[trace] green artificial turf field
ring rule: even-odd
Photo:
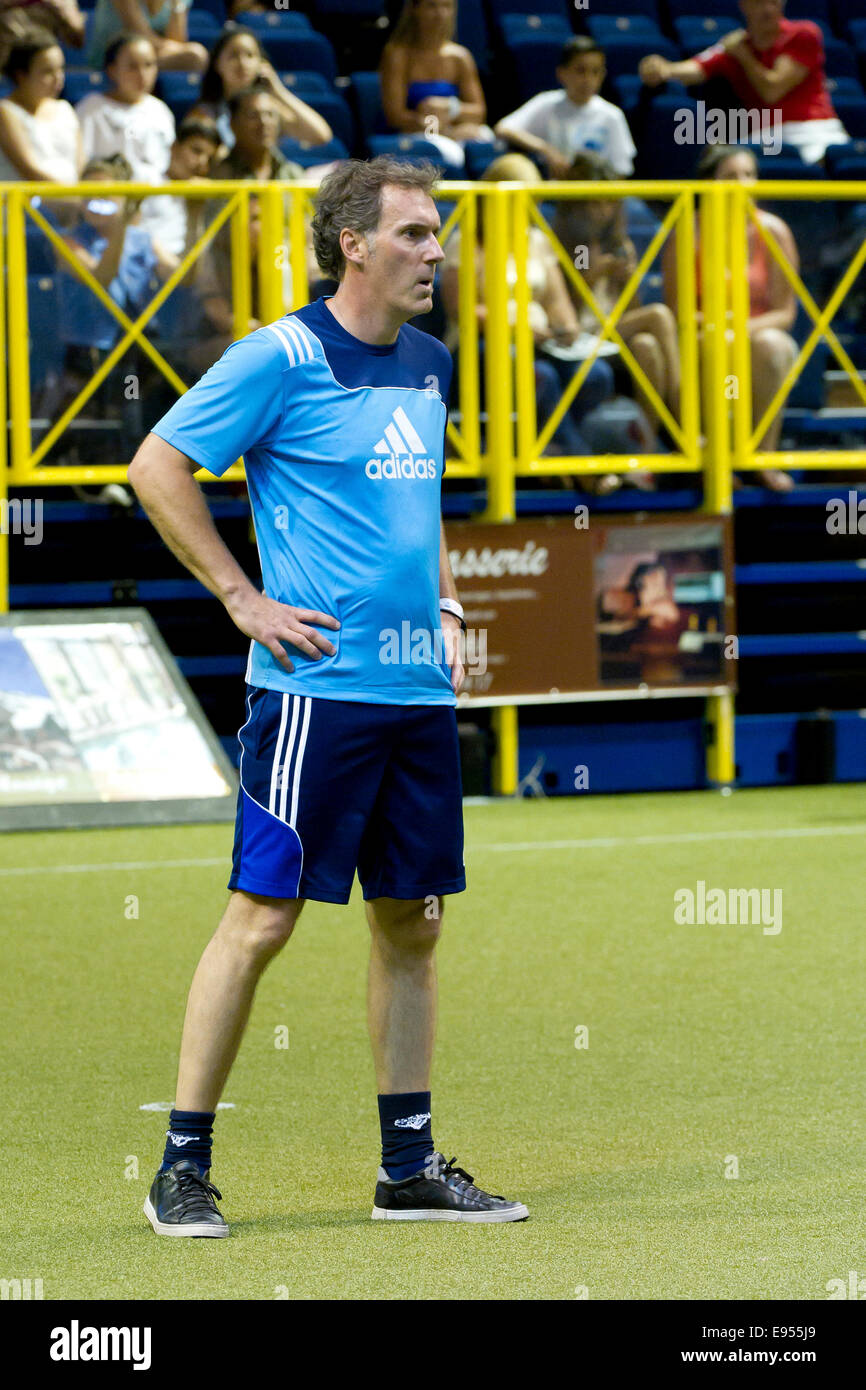
[[[530,1221],[501,1227],[370,1222],[379,1141],[375,1089],[365,1027],[366,928],[357,886],[349,909],[309,903],[293,938],[262,979],[251,1023],[216,1122],[213,1174],[232,1233],[227,1241],[156,1238],[140,1210],[161,1153],[166,1114],[140,1107],[173,1100],[177,1050],[189,978],[225,903],[231,826],[3,835],[1,848],[4,1062],[2,1073],[2,1278],[42,1278],[45,1299],[502,1298],[827,1299],[827,1281],[866,1271],[863,1219],[864,1064],[862,867],[866,790],[854,786],[498,803],[466,806],[468,893],[448,900],[439,957],[441,1005],[433,1088],[434,1138],[487,1188],[528,1202]],[[782,931],[751,925],[681,925],[674,921],[674,894],[700,880],[710,887],[782,890]],[[290,1046],[274,1046],[285,1025]]]

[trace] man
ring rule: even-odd
[[[240,785],[230,903],[192,981],[164,1160],[144,1208],[157,1234],[219,1236],[228,1233],[209,1177],[213,1115],[244,1031],[259,975],[289,937],[306,899],[346,904],[357,867],[371,933],[368,1014],[379,1096],[383,1152],[372,1217],[484,1222],[525,1220],[527,1207],[481,1191],[434,1147],[431,1128],[430,1075],[436,1005],[434,953],[445,894],[464,891],[460,774],[455,705],[463,678],[457,640],[462,623],[439,512],[450,358],[444,347],[406,322],[430,309],[439,248],[434,169],[379,160],[345,162],[321,184],[313,226],[316,254],[323,273],[339,281],[338,291],[237,341],[147,436],[128,473],[141,501],[171,550],[220,598],[236,625],[253,640],[247,674],[247,720],[241,731]],[[259,594],[220,539],[193,474],[200,465],[218,475],[243,453],[266,590]],[[411,631],[413,658],[392,665],[393,638]]]
[[[820,27],[809,21],[784,20],[784,0],[739,0],[747,27],[730,32],[719,42],[688,61],[672,62],[658,55],[649,55],[640,62],[639,75],[646,85],[655,86],[672,79],[694,86],[718,75],[726,78],[742,103],[750,109],[771,108],[781,116],[781,142],[798,147],[805,163],[819,163],[830,144],[846,142],[849,137],[834,111],[825,83],[823,39]]]
[[[618,174],[625,176],[632,174],[636,150],[623,111],[599,95],[606,73],[604,52],[592,38],[582,36],[566,41],[555,73],[562,89],[539,93],[515,111],[501,119],[495,129],[495,134],[526,154],[543,157],[552,178],[566,179],[574,156],[578,151],[590,149],[608,160]]]
[[[224,159],[214,168],[213,177],[219,179],[289,180],[302,177],[304,172],[301,166],[284,158],[277,145],[280,129],[280,117],[274,97],[262,87],[252,86],[235,93],[229,100],[231,127],[235,137],[235,144]]]

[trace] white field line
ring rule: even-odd
[[[580,839],[527,841],[469,845],[470,853],[499,853],[602,849],[764,839],[832,838],[838,836],[866,836],[866,823],[834,827],[798,827],[767,829],[737,829],[677,834],[599,837]],[[211,858],[112,862],[64,865],[0,868],[0,877],[71,873],[224,867],[230,865],[229,853],[223,856]]]

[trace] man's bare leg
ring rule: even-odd
[[[443,900],[440,896],[428,909],[428,900],[371,899],[364,904],[372,936],[368,980],[368,1023],[379,1094],[429,1091],[437,1009],[437,983],[435,948],[441,929]],[[436,912],[436,916],[425,916],[426,911]]]
[[[221,922],[203,954],[194,975],[189,994],[182,1038],[175,1106],[178,1111],[214,1112],[239,1049],[260,975],[289,938],[305,900],[299,899],[278,899],[256,895],[234,890]]]

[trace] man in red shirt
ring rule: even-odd
[[[807,164],[821,161],[828,145],[846,142],[849,138],[835,113],[825,85],[823,39],[820,27],[809,21],[788,21],[784,17],[784,0],[740,0],[747,28],[735,30],[694,58],[674,63],[658,55],[649,55],[640,62],[639,73],[643,83],[651,87],[673,79],[693,86],[718,75],[726,78],[743,105],[769,112],[780,126],[781,142],[796,146]]]

